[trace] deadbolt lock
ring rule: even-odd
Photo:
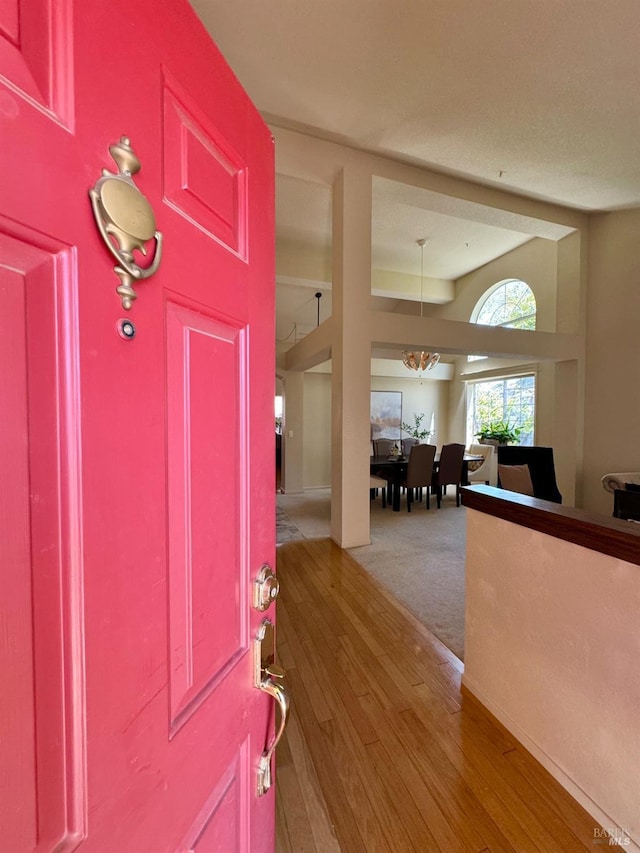
[[[265,563],[261,568],[254,582],[253,593],[253,605],[256,610],[261,611],[266,610],[277,597],[280,589],[279,581],[269,566]]]

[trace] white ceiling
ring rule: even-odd
[[[640,2],[634,0],[313,0],[191,0],[206,26],[258,108],[271,120],[308,129],[312,133],[563,204],[588,209],[611,209],[640,203],[640,44]]]
[[[609,210],[640,205],[640,0],[308,0],[190,0],[239,79],[268,122],[504,189],[584,210]],[[372,261],[375,268],[420,275],[420,254],[415,240],[426,236],[424,275],[453,279],[524,242],[533,235],[516,228],[484,223],[455,210],[438,210],[418,191],[378,180],[374,186]],[[326,188],[280,176],[277,184],[276,237],[330,252],[330,196]],[[315,306],[312,292],[299,295],[300,302]]]

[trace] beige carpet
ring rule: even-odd
[[[379,498],[371,503],[371,545],[348,549],[353,557],[421,620],[423,624],[462,660],[464,655],[465,535],[465,508],[456,506],[452,487],[449,496],[444,498],[441,509],[437,510],[434,497],[429,511],[418,505],[408,514],[404,499],[399,513],[387,508],[383,510]],[[286,539],[279,536],[279,542],[299,538],[321,538],[330,536],[330,489],[308,491],[302,495],[277,495],[279,517],[288,525]]]

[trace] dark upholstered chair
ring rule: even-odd
[[[397,442],[392,439],[381,438],[373,440],[374,450],[374,456],[389,456]]]
[[[414,497],[413,490],[425,488],[426,494],[426,508],[430,509],[429,496],[429,486],[432,480],[434,461],[436,446],[427,444],[419,444],[412,447],[405,472],[394,475],[392,471],[386,474],[388,481],[397,488],[402,487],[406,488],[407,500],[407,509],[410,513]]]
[[[435,492],[437,497],[437,507],[441,508],[441,501],[448,485],[456,485],[456,506],[460,506],[460,486],[462,475],[463,458],[465,451],[464,445],[452,443],[443,446],[441,451],[438,465],[432,479],[432,488]]]
[[[420,442],[414,438],[404,438],[401,442],[402,454],[408,458],[410,454],[412,447],[416,446]]]
[[[381,438],[372,440],[374,456],[381,457],[387,457],[391,456],[394,446],[397,442],[393,439]],[[371,475],[383,478],[386,478],[386,469],[382,467],[379,468],[373,467],[369,470]]]
[[[635,521],[640,521],[640,491],[624,489],[614,489],[614,505],[613,516],[616,518]]]
[[[558,503],[562,503],[562,497],[557,487],[552,447],[535,446],[505,445],[497,447],[498,459],[498,465],[515,466],[527,465],[530,473],[534,497],[543,499]],[[498,474],[498,486],[501,487],[501,480]]]

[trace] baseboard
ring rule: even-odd
[[[483,693],[464,673],[462,679],[462,687],[467,691],[491,713],[531,754],[572,797],[589,813],[600,826],[606,829],[616,838],[620,839],[620,844],[607,846],[623,846],[625,850],[640,853],[640,840],[638,836],[640,828],[636,827],[619,827],[618,822],[608,814],[581,788],[522,730],[520,726],[487,697]],[[619,834],[623,831],[633,833],[633,837]]]
[[[315,491],[330,489],[330,485],[326,486],[306,486],[302,488],[290,489],[282,488],[279,493],[290,495],[297,495]]]

